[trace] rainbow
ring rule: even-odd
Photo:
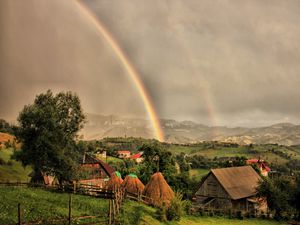
[[[75,0],[75,2],[78,6],[82,13],[84,13],[95,26],[95,27],[99,33],[109,44],[126,70],[128,74],[134,83],[141,97],[150,120],[154,131],[155,137],[160,141],[164,141],[164,134],[161,125],[154,107],[150,97],[141,79],[139,74],[134,67],[123,50],[121,48],[113,36],[105,27],[97,17],[92,13],[90,11],[85,5],[78,0]]]

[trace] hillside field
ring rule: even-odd
[[[0,182],[8,182],[6,181],[15,182],[27,182],[31,179],[28,175],[32,172],[31,166],[23,167],[21,163],[11,159],[12,153],[13,155],[13,151],[12,147],[7,149],[1,149],[0,152],[0,158],[1,162],[0,167]]]
[[[36,221],[41,220],[46,221],[42,224],[51,224],[50,220],[64,217],[65,219],[68,214],[68,204],[69,194],[63,193],[55,193],[40,189],[21,187],[0,187],[0,197],[2,200],[0,203],[0,224],[13,224],[17,222],[17,204],[21,203],[22,212],[24,221]],[[161,225],[166,224],[159,221],[155,218],[155,213],[156,209],[137,202],[126,200],[123,206],[123,212],[119,220],[125,225],[143,225],[141,224]],[[92,215],[101,217],[97,220],[105,220],[108,210],[108,201],[103,199],[95,198],[87,196],[72,195],[72,214],[74,217]],[[170,225],[194,225],[198,224],[205,225],[211,225],[215,224],[224,225],[281,225],[278,222],[270,220],[254,219],[246,219],[242,220],[219,217],[184,216],[180,221],[169,222]],[[77,221],[76,225],[87,221]],[[58,222],[53,223],[58,225]]]

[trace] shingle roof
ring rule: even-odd
[[[212,169],[211,172],[217,179],[231,198],[235,200],[236,199],[247,198],[245,197],[253,196],[256,192],[256,188],[261,178],[254,169],[250,166],[242,166],[240,167],[235,167],[216,169]]]
[[[83,155],[79,163],[82,164],[99,164],[101,168],[103,168],[104,172],[105,171],[110,177],[114,171],[115,173],[115,171],[112,167],[105,163],[101,160],[87,154],[85,156],[84,163],[83,160],[84,156]]]

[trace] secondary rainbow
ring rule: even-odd
[[[128,74],[133,81],[141,97],[144,104],[146,110],[151,121],[156,138],[160,141],[164,141],[164,134],[161,125],[154,107],[150,97],[146,90],[145,86],[140,78],[140,76],[130,61],[125,53],[121,48],[113,36],[106,28],[96,16],[92,13],[90,11],[84,4],[77,0],[75,0],[78,6],[81,10],[90,20],[95,26],[97,30],[101,35],[109,44],[126,70]]]

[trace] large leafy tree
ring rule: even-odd
[[[273,179],[267,178],[263,178],[259,185],[257,189],[257,193],[259,197],[263,197],[266,198],[269,209],[275,212],[275,219],[287,218],[291,218],[297,214],[296,208],[294,206],[295,201],[296,197],[296,186],[294,180],[290,177],[286,177],[282,176]]]
[[[22,150],[15,156],[25,165],[32,165],[35,171],[54,175],[58,178],[59,182],[67,181],[73,179],[77,168],[77,161],[78,153],[75,140],[78,132],[83,126],[85,119],[78,96],[70,92],[61,92],[55,95],[49,90],[46,92],[36,96],[34,103],[30,105],[26,105],[20,113],[18,118],[19,128],[16,133],[17,137],[22,144]]]
[[[139,149],[139,151],[143,151],[143,154],[144,160],[141,164],[140,172],[141,178],[144,183],[148,182],[152,174],[156,172],[162,172],[167,182],[170,182],[173,178],[176,173],[175,160],[171,152],[168,151],[164,149],[159,145],[155,143],[153,144],[146,144],[142,145]]]

